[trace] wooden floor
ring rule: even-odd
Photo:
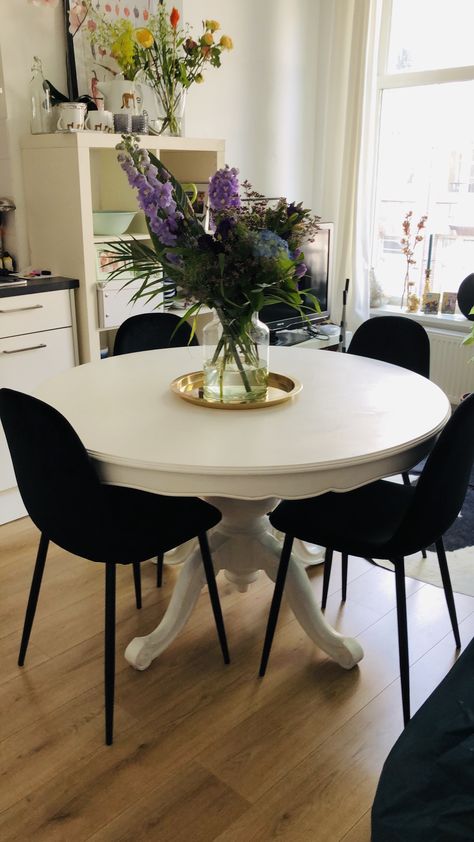
[[[272,585],[262,576],[246,594],[238,594],[220,573],[218,580],[231,654],[231,665],[223,666],[206,591],[182,635],[146,672],[136,672],[127,665],[122,654],[131,637],[150,631],[165,611],[178,571],[167,567],[162,591],[155,589],[155,565],[142,565],[144,608],[135,610],[131,570],[118,570],[116,723],[114,746],[103,744],[103,568],[51,548],[26,665],[22,670],[15,664],[38,534],[27,518],[0,527],[0,840],[70,841],[81,840],[158,840],[162,842],[245,842],[277,839],[286,842],[369,842],[370,810],[382,763],[402,728],[397,652],[393,574],[351,558],[348,602],[341,607],[336,563],[326,617],[342,632],[357,636],[365,651],[364,661],[350,672],[342,669],[309,642],[284,602],[267,674],[262,681],[257,673]],[[407,579],[413,710],[418,708],[454,662],[455,650],[442,590]],[[474,635],[474,597],[455,596],[464,646]],[[310,574],[316,598],[321,598],[322,568],[313,568]]]

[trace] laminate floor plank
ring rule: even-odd
[[[366,653],[362,663],[351,671],[342,670],[306,637],[284,600],[266,676],[259,680],[258,669],[273,584],[262,574],[245,595],[237,592],[221,572],[218,582],[232,662],[224,666],[205,588],[187,625],[170,647],[143,673],[129,668],[122,655],[130,638],[151,632],[165,611],[180,569],[166,566],[163,589],[155,589],[155,565],[142,564],[144,604],[142,611],[135,610],[131,570],[118,570],[116,720],[114,746],[103,744],[103,570],[52,548],[25,669],[16,667],[17,650],[38,538],[37,531],[27,518],[0,527],[0,828],[1,841],[72,842],[143,839],[152,842],[247,842],[277,839],[287,842],[370,842],[370,808],[382,765],[402,726],[393,574],[358,559],[349,559],[348,602],[340,603],[340,564],[335,560],[326,617],[342,633],[358,637]],[[418,708],[454,663],[456,652],[442,590],[407,579],[412,708]],[[465,646],[474,634],[474,598],[455,595],[462,641]],[[321,598],[322,565],[307,571],[315,599]]]

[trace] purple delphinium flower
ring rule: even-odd
[[[298,264],[297,265],[295,269],[294,276],[299,279],[303,277],[306,273],[307,272],[307,268],[306,263],[302,262]]]
[[[121,166],[127,175],[130,185],[138,191],[138,204],[149,220],[151,230],[155,233],[162,244],[166,246],[176,246],[179,224],[183,218],[182,213],[177,210],[177,204],[173,197],[172,186],[168,176],[164,174],[164,182],[157,177],[158,173],[156,166],[152,165],[147,150],[140,149],[130,153],[125,145],[119,151],[118,159]]]
[[[215,173],[210,180],[209,185],[209,202],[211,210],[215,211],[219,211],[232,208],[241,208],[241,203],[239,193],[238,169],[231,168],[227,165]]]

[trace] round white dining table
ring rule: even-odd
[[[197,346],[121,355],[73,368],[44,383],[35,394],[58,409],[76,429],[98,469],[103,482],[169,495],[203,497],[220,509],[224,517],[209,537],[215,565],[243,592],[262,570],[275,581],[282,541],[271,530],[267,516],[281,498],[298,500],[330,491],[344,492],[371,481],[407,470],[427,454],[451,413],[447,395],[427,379],[399,367],[351,355],[299,348],[271,347],[271,370],[300,380],[303,391],[283,404],[244,411],[225,410],[190,404],[171,391],[170,384],[175,377],[201,369],[203,351]],[[155,630],[130,642],[124,655],[135,669],[145,669],[172,642],[188,620],[205,582],[198,548],[191,541],[171,554],[171,560],[183,565],[165,615]],[[300,545],[290,564],[284,594],[300,624],[313,641],[344,668],[352,668],[364,655],[357,640],[340,634],[329,625],[316,602],[303,562],[311,558],[312,549]]]

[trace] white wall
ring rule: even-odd
[[[219,19],[223,32],[234,38],[234,51],[224,53],[221,69],[208,68],[203,86],[194,85],[188,93],[185,128],[187,136],[218,137],[225,138],[227,163],[240,169],[242,179],[248,178],[257,190],[267,195],[289,197],[311,207],[314,181],[314,147],[319,124],[315,114],[319,0],[205,0],[183,0],[182,19],[192,25],[195,32],[200,33],[202,17]],[[22,183],[19,138],[29,131],[28,85],[33,55],[42,58],[45,75],[59,90],[66,91],[65,44],[62,3],[55,9],[31,6],[26,0],[0,0],[0,51],[4,70],[7,105],[7,120],[0,119],[0,194],[13,198],[17,206],[16,212],[9,214],[6,247],[17,256],[21,269],[29,263]]]
[[[184,19],[192,25],[195,33],[199,33],[205,5],[205,17],[220,21],[222,32],[233,37],[234,50],[223,54],[221,69],[208,69],[204,84],[190,88],[186,109],[186,133],[190,136],[223,137],[226,141],[226,158],[229,165],[239,167],[242,180],[248,178],[257,190],[271,196],[285,195],[311,206],[313,154],[315,123],[314,115],[318,0],[206,0],[205,4],[194,0],[183,0]]]
[[[29,132],[29,115],[28,84],[30,79],[33,56],[41,57],[45,76],[61,91],[66,91],[65,44],[62,3],[55,9],[31,6],[26,0],[0,0],[0,52],[4,78],[6,105],[6,118],[0,117],[0,194],[14,199],[17,210],[7,215],[6,248],[17,257],[20,266],[23,270],[29,262],[19,143],[20,137]]]

